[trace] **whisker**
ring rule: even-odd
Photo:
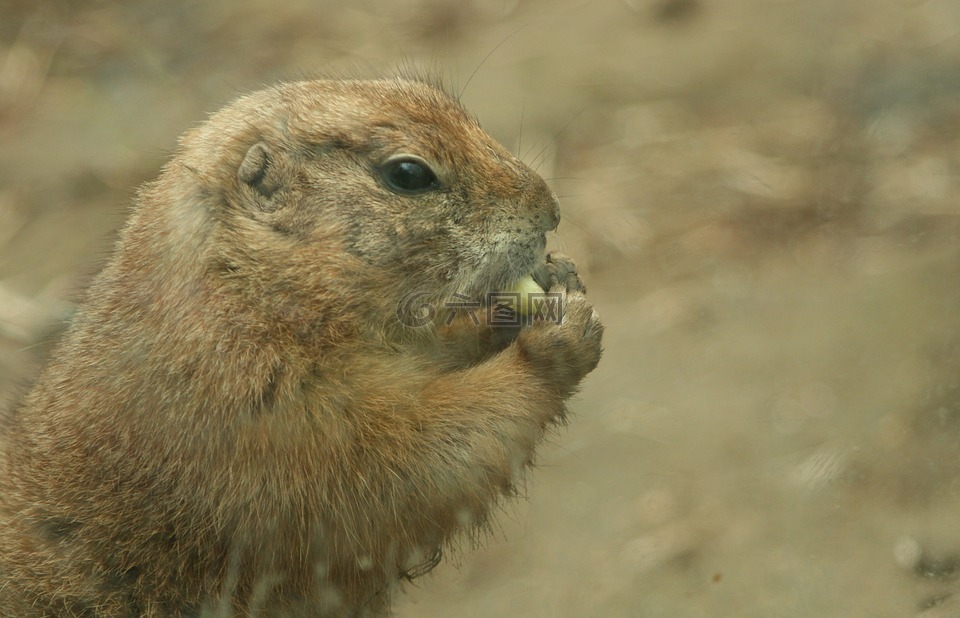
[[[541,159],[550,147],[557,143],[559,139],[570,126],[586,111],[587,107],[584,107],[573,116],[539,152],[530,164],[533,169],[536,170],[542,165],[545,159],[541,160]]]
[[[461,99],[468,86],[479,70],[492,55],[502,46],[514,36],[527,26],[523,25],[506,37],[498,44],[482,59],[478,65],[470,75],[460,90],[456,98]]]

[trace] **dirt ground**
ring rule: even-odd
[[[491,133],[538,168],[561,196],[565,218],[550,243],[578,258],[607,328],[605,357],[573,405],[573,421],[544,445],[524,499],[511,505],[481,548],[467,549],[409,587],[395,613],[401,616],[960,616],[960,96],[960,4],[953,0],[725,0],[570,0],[290,2],[47,2],[0,0],[0,394],[9,401],[35,372],[44,344],[106,252],[136,185],[156,175],[179,134],[239,93],[277,80],[334,73],[383,74],[407,63],[432,68],[446,79]]]

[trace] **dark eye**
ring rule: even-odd
[[[382,169],[382,174],[384,181],[390,189],[402,193],[422,193],[439,185],[436,176],[425,161],[409,156],[403,156],[387,162]]]

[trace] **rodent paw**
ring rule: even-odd
[[[584,370],[583,375],[593,370],[598,364],[602,351],[602,339],[604,328],[598,312],[582,292],[567,293],[563,319],[561,327],[570,329],[570,333],[576,338],[581,366]]]
[[[577,267],[573,259],[563,253],[551,252],[546,255],[546,261],[531,273],[534,280],[542,288],[547,291],[553,291],[559,287],[562,291],[586,293],[586,288],[578,273]]]
[[[522,356],[528,360],[534,371],[563,397],[567,397],[573,393],[586,375],[598,365],[602,352],[602,337],[604,328],[597,312],[593,306],[581,292],[572,292],[565,295],[562,322],[538,322],[520,332],[516,341]]]

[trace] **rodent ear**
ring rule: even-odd
[[[254,189],[267,201],[257,200],[265,210],[273,210],[275,206],[270,199],[279,187],[278,170],[274,169],[271,150],[265,142],[258,142],[249,148],[238,169],[238,177],[240,181]]]

